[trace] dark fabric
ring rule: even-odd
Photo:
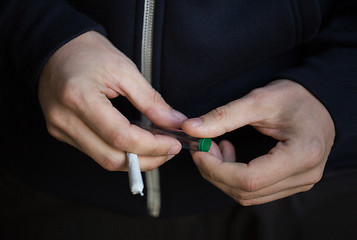
[[[312,92],[326,107],[333,118],[336,129],[336,136],[333,154],[335,160],[330,162],[329,167],[336,167],[355,163],[355,154],[357,143],[356,135],[352,129],[354,124],[348,124],[349,121],[357,115],[356,98],[357,80],[356,82],[357,64],[357,1],[342,1],[334,7],[331,17],[332,21],[327,22],[324,27],[317,36],[301,49],[301,53],[303,54],[302,63],[296,67],[284,71],[276,77],[290,79],[300,83]],[[356,122],[355,118],[352,122]]]
[[[312,191],[259,206],[247,207],[237,207],[208,212],[204,214],[173,218],[135,218],[116,212],[74,202],[52,196],[31,188],[27,185],[2,170],[0,174],[0,191],[4,197],[0,197],[0,221],[0,238],[6,240],[39,239],[37,240],[58,239],[75,240],[86,239],[118,239],[137,240],[141,239],[150,240],[170,239],[175,240],[211,240],[226,240],[230,239],[251,240],[297,240],[301,239],[310,240],[320,239],[333,240],[353,240],[357,238],[357,222],[354,218],[357,214],[357,169],[345,169],[324,176],[324,181],[317,185]]]
[[[105,35],[104,29],[97,23],[68,5],[65,1],[51,0],[37,1],[27,0],[3,1],[0,4],[0,54],[2,61],[7,64],[8,70],[8,74],[14,74],[23,79],[22,82],[30,85],[32,91],[37,92],[36,83],[42,68],[50,56],[59,48],[72,39],[81,34],[90,30],[95,30]]]
[[[302,84],[324,104],[332,115],[337,131],[336,143],[328,160],[325,174],[331,174],[342,168],[357,166],[357,114],[355,104],[357,100],[357,53],[357,33],[356,0],[277,0],[271,1],[259,0],[249,1],[225,0],[219,1],[157,0],[155,13],[153,67],[153,85],[172,106],[190,117],[197,116],[244,95],[255,88],[263,86],[277,77],[289,78]],[[102,169],[88,157],[73,148],[50,137],[46,130],[46,126],[36,98],[36,86],[39,74],[47,59],[61,46],[83,32],[94,30],[106,35],[113,44],[140,66],[141,37],[143,9],[143,1],[123,0],[1,0],[0,5],[0,59],[1,81],[0,104],[2,135],[2,143],[0,147],[2,164],[21,179],[43,190],[59,196],[132,215],[146,215],[146,199],[131,196],[128,187],[127,173],[108,172]],[[162,216],[180,216],[237,206],[233,200],[201,178],[188,153],[183,152],[160,168],[162,187]],[[238,161],[247,162],[258,155],[266,153],[276,142],[259,134],[252,128],[245,127],[224,136],[233,142],[238,154]],[[137,111],[122,98],[113,99],[113,104],[131,120],[139,115]]]

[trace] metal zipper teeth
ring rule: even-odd
[[[153,37],[153,31],[154,11],[155,1],[153,0],[145,0],[143,26],[142,47],[141,70],[143,75],[149,83],[152,83],[152,59]]]
[[[141,69],[142,74],[147,81],[152,85],[152,61],[153,39],[154,15],[155,0],[145,0],[144,6],[143,29],[142,36]],[[147,197],[147,202],[148,214],[153,217],[158,217],[160,213],[161,203],[161,196],[159,170],[155,168],[154,170],[146,172],[145,177],[146,177]],[[144,121],[149,121],[143,114],[142,119]]]

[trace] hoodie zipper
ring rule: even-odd
[[[145,0],[144,7],[143,23],[142,36],[141,60],[141,70],[143,75],[150,84],[152,83],[152,65],[153,35],[154,13],[155,4],[155,0]]]
[[[155,0],[145,0],[144,5],[143,23],[142,36],[141,59],[141,70],[142,74],[147,81],[152,85],[152,63],[153,41],[154,13],[155,9]],[[145,174],[147,193],[147,204],[148,214],[153,217],[158,217],[160,213],[161,204],[161,200],[160,179],[159,168],[146,172]],[[150,121],[144,116],[141,117],[145,121]]]

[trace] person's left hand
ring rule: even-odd
[[[195,137],[216,137],[246,125],[250,125],[262,133],[278,140],[278,144],[265,155],[252,160],[247,164],[236,162],[234,148],[228,141],[222,141],[218,147],[214,144],[212,153],[196,152],[192,154],[194,161],[203,177],[232,197],[241,204],[246,206],[265,203],[311,189],[322,177],[325,165],[333,144],[335,135],[334,123],[327,109],[309,92],[299,84],[288,80],[277,80],[262,88],[256,89],[244,97],[229,103],[210,112],[200,117],[186,120],[182,125],[182,129],[188,134]]]

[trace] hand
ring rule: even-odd
[[[182,146],[176,139],[164,136],[156,136],[130,123],[117,109],[113,107],[109,99],[114,98],[120,95],[125,96],[134,106],[148,117],[155,124],[167,127],[178,127],[186,117],[170,107],[142,76],[134,64],[122,53],[113,46],[105,37],[95,32],[87,32],[69,42],[59,49],[47,62],[42,72],[39,80],[38,95],[41,106],[45,116],[49,133],[60,140],[70,144],[87,154],[103,167],[108,170],[127,170],[127,163],[125,157],[125,152],[138,153],[142,171],[154,169],[179,152]]]
[[[202,176],[243,205],[252,205],[265,203],[311,189],[322,177],[323,171],[335,137],[334,125],[330,115],[326,109],[315,97],[299,84],[288,80],[278,80],[262,88],[254,90],[244,97],[229,103],[210,112],[198,118],[186,120],[182,125],[183,130],[190,135],[197,137],[215,137],[234,130],[246,125],[251,125],[262,133],[278,140],[278,144],[265,155],[252,160],[247,164],[235,162],[235,154],[233,145],[227,141],[222,141],[219,148],[214,145],[213,154],[199,152],[193,153],[193,158]]]

